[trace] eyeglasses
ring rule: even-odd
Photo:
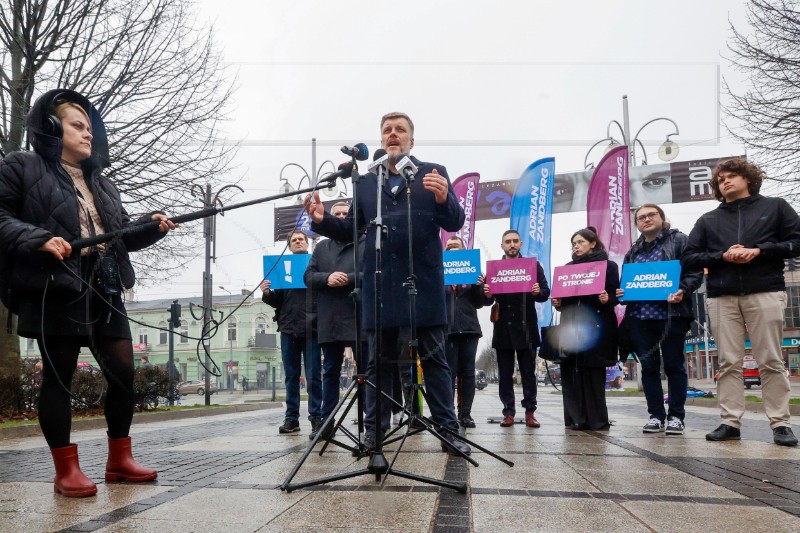
[[[637,222],[643,222],[647,220],[651,220],[655,219],[658,215],[658,212],[650,212],[652,213],[643,214],[636,217]]]

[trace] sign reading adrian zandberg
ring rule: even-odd
[[[607,265],[606,261],[597,261],[572,265],[561,266],[554,269],[553,286],[551,293],[551,298],[559,298],[599,294],[604,290]]]
[[[445,285],[477,284],[480,273],[480,250],[452,250],[443,252],[444,281]]]
[[[680,261],[666,261],[623,264],[620,286],[624,291],[623,301],[660,301],[667,300],[668,296],[678,290],[681,270]]]
[[[537,283],[537,260],[534,258],[518,258],[514,259],[509,259],[493,260],[487,261],[487,273],[485,282],[490,286],[492,294],[522,293],[531,291],[535,283]]]

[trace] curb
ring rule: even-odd
[[[687,406],[691,406],[717,408],[719,407],[718,398],[687,397],[685,404]],[[609,398],[633,397],[644,398],[644,393],[639,393],[607,391],[606,397]],[[745,410],[753,412],[764,412],[764,406],[763,402],[745,402]],[[800,404],[789,404],[789,411],[792,416],[800,416]],[[551,391],[550,394],[558,395],[562,395],[561,391]]]
[[[143,424],[190,418],[196,418],[208,416],[246,412],[276,408],[284,406],[283,402],[250,402],[243,404],[238,404],[212,408],[183,409],[176,411],[154,412],[145,412],[135,413],[132,421],[133,425]],[[38,436],[42,434],[38,423],[17,426],[0,428],[0,440],[34,436]],[[106,427],[106,422],[103,417],[87,419],[72,419],[72,430],[79,430],[102,429]]]

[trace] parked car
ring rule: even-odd
[[[482,390],[488,386],[488,382],[486,372],[482,370],[478,369],[475,373],[476,377],[475,384],[477,390]]]
[[[537,382],[538,382],[544,385],[552,384],[559,385],[561,384],[561,373],[560,366],[555,364],[548,364],[549,374],[548,376],[548,370],[542,370],[537,376]]]
[[[191,380],[182,382],[177,385],[177,391],[180,395],[184,396],[195,393],[199,395],[205,395],[205,382],[200,380]],[[212,382],[210,384],[210,393],[212,394],[218,391],[218,386]]]
[[[742,378],[745,386],[748,390],[754,385],[761,386],[760,373],[758,369],[758,365],[755,359],[751,357],[745,357],[743,361],[742,372]],[[719,371],[717,371],[714,376],[714,382],[717,383],[719,376]]]

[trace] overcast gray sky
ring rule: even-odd
[[[227,141],[242,143],[233,177],[241,178],[245,193],[234,198],[236,202],[277,193],[279,171],[287,162],[299,163],[311,171],[311,137],[318,139],[317,164],[329,158],[336,164],[345,160],[338,146],[366,142],[372,152],[379,147],[379,118],[388,111],[401,110],[411,115],[416,125],[414,154],[421,159],[445,164],[452,178],[471,171],[480,172],[482,182],[518,177],[527,165],[540,157],[555,156],[557,173],[582,169],[588,147],[605,135],[609,120],[622,121],[621,95],[629,95],[632,134],[650,119],[666,115],[680,125],[678,161],[743,153],[743,147],[733,144],[720,124],[720,76],[739,84],[725,57],[729,20],[743,25],[744,1],[538,1],[414,0],[402,2],[313,0],[290,2],[243,0],[200,0],[197,19],[214,25],[214,35],[239,83],[226,133]],[[218,219],[218,260],[213,270],[215,293],[219,284],[233,290],[256,287],[262,274],[261,256],[281,251],[272,240],[272,206],[266,204],[230,212]],[[181,276],[163,285],[137,288],[138,299],[181,297],[201,294],[203,261],[200,255]],[[569,260],[569,234],[585,225],[585,213],[554,216],[553,265]],[[476,233],[485,258],[499,257],[499,236],[508,221],[479,222]],[[715,206],[710,202],[665,206],[674,225],[688,232],[699,214]],[[651,164],[671,125],[659,121],[641,132]],[[303,173],[289,170],[285,173],[295,184]],[[588,160],[598,160],[603,150],[595,150]]]

